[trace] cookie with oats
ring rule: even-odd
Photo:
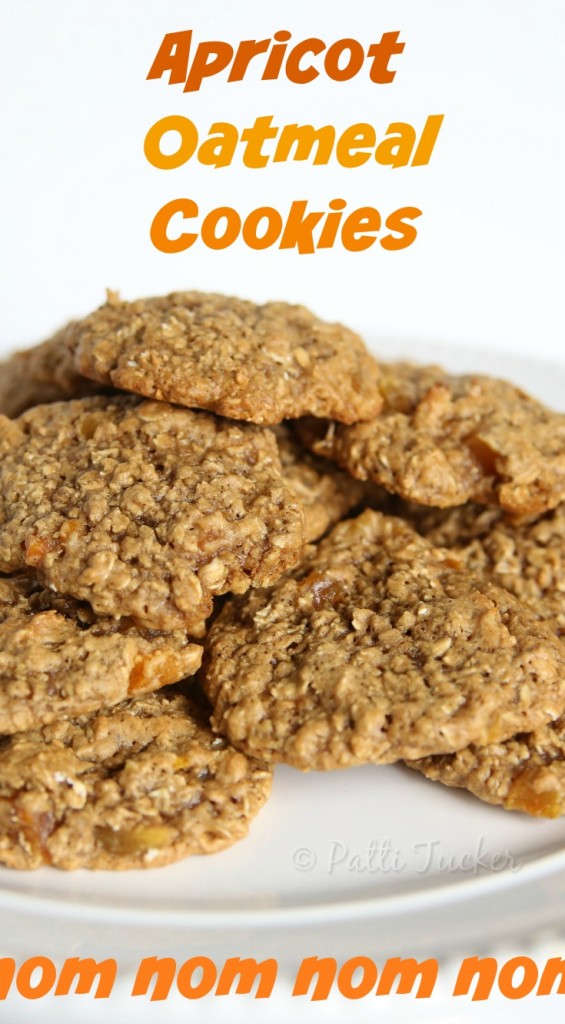
[[[440,367],[395,363],[382,365],[379,384],[384,400],[382,413],[370,422],[351,426],[307,420],[301,424],[301,439],[318,454],[331,457],[360,480],[371,479],[407,500],[442,508],[472,502],[500,506],[513,513],[523,515],[538,515],[560,503],[565,497],[565,415],[555,413],[508,382],[480,375],[449,375]]]
[[[73,338],[77,371],[96,381],[142,395],[261,424],[274,424],[309,413],[351,423],[377,415],[382,403],[378,386],[378,366],[356,334],[341,325],[324,323],[303,307],[275,301],[260,305],[242,299],[215,294],[192,291],[127,302],[111,294],[107,303],[75,326]]]
[[[407,763],[427,777],[453,787],[465,788],[483,801],[536,816],[555,818],[565,814],[565,717],[562,717],[531,732],[519,734],[504,742],[490,744],[483,747],[472,745],[455,754],[429,758]]]
[[[509,517],[500,509],[482,507],[472,504],[446,510],[427,509],[413,505],[398,505],[398,514],[405,516],[414,527],[434,544],[451,548],[470,570],[487,577],[513,594],[536,611],[541,618],[561,636],[565,636],[565,502],[534,521]]]
[[[79,374],[75,368],[72,347],[70,340],[75,324],[70,323],[51,338],[38,346],[18,352],[0,364],[0,413],[14,418],[30,407],[48,402],[97,394],[103,391],[103,387]]]
[[[304,448],[287,425],[281,423],[275,430],[285,483],[291,488],[304,509],[306,526],[305,537],[307,542],[316,540],[364,499],[368,485],[356,480],[349,474],[338,469],[334,463],[316,456]]]
[[[190,641],[182,630],[172,634],[143,633],[125,619],[96,619],[89,607],[70,598],[62,598],[27,577],[0,579],[0,734],[9,734],[34,728],[62,717],[73,717],[115,704],[130,696],[146,693],[194,674],[201,665],[202,647]]]
[[[122,395],[37,406],[15,420],[0,418],[0,570],[7,572],[32,567],[45,585],[89,603],[97,614],[115,617],[130,616],[138,627],[160,630],[186,629],[200,636],[215,595],[270,584],[300,558],[304,532],[303,514],[293,494],[284,486],[275,438],[270,430],[218,419],[208,414]]]
[[[505,591],[466,572],[449,552],[434,548],[401,520],[368,510],[356,519],[343,521],[317,547],[311,546],[298,569],[269,589],[227,601],[207,636],[203,666],[204,687],[214,707],[213,725],[244,752],[273,761],[284,761],[302,769],[328,769],[368,763],[383,763],[458,750],[471,743],[490,743],[558,717],[565,707],[565,647],[535,615]]]
[[[47,864],[67,870],[82,868],[111,870],[162,866],[193,854],[212,853],[226,848],[247,834],[249,823],[270,795],[271,773],[265,766],[233,749],[228,742],[210,731],[207,711],[187,694],[175,687],[122,703],[89,716],[55,722],[40,729],[5,739],[0,749],[0,863],[12,868],[31,869]]]

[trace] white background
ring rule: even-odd
[[[269,3],[220,0],[0,0],[0,80],[1,98],[0,229],[1,347],[5,352],[41,340],[69,318],[83,315],[102,302],[106,286],[130,298],[186,288],[223,291],[258,300],[273,298],[306,303],[324,318],[339,320],[422,356],[427,344],[485,353],[548,359],[562,362],[565,199],[564,195],[565,3],[561,0],[364,0]],[[446,114],[430,166],[392,170],[372,162],[356,170],[291,163],[250,171],[236,159],[231,167],[216,171],[193,162],[170,173],[154,169],[143,157],[143,139],[156,119],[175,113],[192,118],[204,136],[213,121],[226,120],[243,129],[261,114],[273,114],[275,123],[349,124],[367,120],[382,136],[391,120],[422,126],[427,114]],[[375,245],[365,253],[351,254],[338,247],[306,257],[273,248],[257,254],[240,243],[219,253],[198,244],[181,255],[162,255],[149,243],[149,224],[161,204],[182,195],[195,199],[203,211],[226,203],[244,213],[261,204],[286,209],[293,199],[307,199],[320,210],[334,197],[346,198],[349,211],[360,205],[375,205],[384,215],[404,204],[422,208],[415,244],[392,254]],[[398,71],[392,85],[373,86],[365,72],[346,84],[320,79],[308,86],[259,81],[260,70],[242,83],[226,84],[225,75],[205,83],[197,94],[145,78],[165,32],[192,28],[197,40],[262,38],[287,28],[296,40],[314,34],[329,42],[350,35],[368,46],[386,31],[400,31],[406,50],[391,63]],[[506,1021],[555,1020],[560,1000],[461,1007],[440,990],[434,1000],[361,1006],[339,1004],[339,1019],[389,1019]],[[12,1003],[6,1021],[75,1019],[75,1002],[51,1006]],[[195,1019],[198,1008],[131,1005],[125,995],[119,1013],[142,1019]],[[53,951],[74,956],[78,941],[71,927],[53,935]],[[238,1007],[231,1002],[208,1005],[206,1019],[240,1020]],[[300,1005],[304,1021],[331,1020],[331,1006]],[[244,1012],[282,1021],[282,1007],[247,1005]],[[84,1003],[84,1019],[114,1021],[108,1008]],[[36,954],[33,926],[22,922],[17,941]],[[527,947],[531,956],[564,955],[553,937],[549,946]],[[186,933],[175,956],[194,953]],[[511,947],[511,935],[500,959],[525,950]],[[302,948],[297,934],[295,946],[298,957],[317,951]],[[113,929],[112,944],[120,948],[120,931]],[[476,952],[472,939],[463,956]]]

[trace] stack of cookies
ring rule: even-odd
[[[4,364],[0,378],[0,796],[0,863],[17,868],[120,868],[159,866],[190,854],[218,851],[246,834],[250,820],[268,798],[274,763],[283,762],[304,770],[405,761],[431,778],[469,789],[487,801],[551,817],[565,812],[565,649],[560,637],[565,628],[565,420],[508,383],[477,376],[453,377],[436,367],[378,365],[352,330],[320,321],[302,307],[187,292],[129,303],[110,293],[103,308]]]

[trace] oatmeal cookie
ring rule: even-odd
[[[451,548],[472,572],[486,576],[530,606],[561,636],[565,636],[565,502],[534,521],[509,517],[499,508],[485,508],[472,504],[444,510],[427,509],[410,504],[400,503],[396,510],[433,544]]]
[[[70,717],[88,713],[119,702],[129,696],[146,693],[194,674],[200,666],[202,647],[188,640],[184,632],[162,635],[149,633],[145,635],[125,620],[96,619],[89,607],[69,598],[62,598],[24,576],[0,580],[0,734],[9,734],[34,728],[63,716]]]
[[[465,788],[484,801],[537,816],[555,818],[565,814],[565,716],[542,726],[532,732],[519,734],[502,743],[495,743],[482,747],[472,745],[455,754],[429,758],[407,763],[429,778],[454,787]]]
[[[0,413],[12,417],[18,416],[27,409],[35,405],[64,399],[81,397],[100,393],[105,390],[102,386],[80,375],[75,368],[70,339],[74,330],[74,324],[70,323],[50,339],[35,347],[19,352],[0,364]]]
[[[203,667],[204,687],[214,707],[213,725],[246,753],[308,769],[327,769],[367,763],[383,763],[458,750],[472,742],[487,744],[558,717],[565,708],[565,648],[536,615],[503,590],[466,572],[449,552],[434,548],[402,520],[368,510],[356,519],[342,522],[316,547],[311,545],[300,566],[270,589],[227,601],[206,639]]]
[[[80,868],[110,869],[159,867],[190,855],[220,851],[247,834],[249,823],[268,797],[271,783],[270,769],[238,752],[209,729],[206,711],[177,687],[125,702],[92,715],[70,720],[61,719],[40,729],[4,740],[0,752],[0,862],[12,868],[33,869],[45,864],[68,870]]]
[[[274,424],[309,413],[351,423],[377,415],[382,403],[378,387],[378,367],[358,336],[341,325],[324,323],[303,307],[274,301],[261,306],[245,300],[216,294],[193,291],[126,302],[111,294],[105,305],[76,325],[73,338],[78,372],[102,383],[149,397],[207,410],[226,416],[261,424]]]
[[[338,469],[334,463],[312,454],[303,447],[288,426],[282,424],[275,429],[285,482],[294,493],[304,509],[306,525],[305,536],[307,542],[319,539],[329,527],[341,520],[347,513],[361,502],[366,494],[368,485],[356,480],[349,474]]]
[[[381,415],[369,422],[350,426],[306,420],[300,426],[301,439],[317,453],[332,458],[360,480],[371,479],[407,500],[442,508],[473,502],[499,506],[518,515],[538,515],[560,503],[565,497],[565,416],[553,412],[510,383],[479,375],[453,376],[438,367],[399,363],[382,365],[379,385],[385,401]]]
[[[34,407],[17,420],[0,419],[0,571],[9,572],[31,566],[50,588],[89,602],[97,614],[115,617],[131,616],[137,626],[160,630],[186,629],[199,636],[215,595],[270,584],[299,559],[303,542],[303,513],[290,491],[284,486],[275,438],[271,431],[160,403],[117,394],[112,399],[97,397]]]

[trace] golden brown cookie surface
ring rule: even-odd
[[[75,327],[76,365],[79,372],[95,380],[142,395],[261,424],[274,424],[309,413],[333,418],[349,423],[375,416],[382,404],[378,388],[378,367],[358,336],[341,325],[324,323],[303,307],[275,301],[261,306],[242,299],[195,291],[127,302],[114,297]]]
[[[167,635],[144,634],[124,620],[96,619],[89,608],[70,598],[62,599],[26,577],[0,580],[0,734],[9,734],[37,727],[63,716],[76,716],[115,704],[129,696],[146,693],[194,674],[201,665],[202,648],[188,640],[182,631]]]
[[[306,525],[305,538],[307,542],[318,540],[329,527],[336,523],[352,509],[361,502],[367,490],[367,486],[341,470],[332,462],[316,456],[303,447],[292,431],[286,425],[282,424],[275,429],[285,482],[294,493],[304,509]]]
[[[481,507],[473,504],[445,510],[426,509],[413,505],[398,507],[398,513],[404,516],[428,539],[434,544],[451,548],[472,572],[483,575],[509,591],[532,608],[561,636],[565,635],[565,503],[561,504],[534,521],[508,517],[501,509]]]
[[[270,584],[299,559],[303,541],[303,512],[283,483],[276,442],[272,432],[248,425],[220,420],[211,415],[124,395],[34,407],[17,420],[0,419],[0,567],[7,572],[31,566],[46,585],[90,603],[97,614],[116,617],[131,616],[137,625],[158,630],[185,628],[198,635],[212,606],[212,595]]]
[[[300,436],[316,453],[330,457],[361,480],[371,479],[407,500],[436,507],[450,507],[470,501],[498,505],[516,514],[539,515],[565,499],[565,416],[552,411],[507,382],[479,375],[454,376],[437,367],[401,363],[381,365],[380,386],[384,400],[383,412],[372,421],[351,426],[304,421]]]
[[[555,818],[565,814],[565,716],[532,732],[517,735],[504,742],[492,744],[482,747],[471,745],[455,754],[428,758],[408,763],[430,779],[452,787],[465,788],[484,801],[537,816]]]
[[[467,573],[449,553],[432,547],[403,521],[368,510],[356,519],[342,522],[316,547],[311,546],[299,567],[272,588],[228,601],[212,626],[205,645],[204,686],[214,708],[213,724],[247,753],[305,768],[325,769],[365,763],[390,763],[396,759],[457,750],[471,742],[486,743],[557,717],[565,705],[565,648],[537,617],[506,592]]]
[[[0,750],[0,862],[10,867],[32,869],[47,864],[68,870],[80,868],[103,869],[145,868],[164,865],[192,854],[216,852],[246,835],[250,821],[270,795],[271,773],[265,766],[246,757],[210,731],[204,710],[176,687],[122,703],[113,708],[73,720],[61,720],[37,730],[7,739]]]
[[[12,417],[18,416],[27,409],[38,404],[70,398],[77,398],[99,393],[103,390],[101,386],[79,374],[75,368],[73,352],[69,340],[75,326],[71,322],[50,339],[35,347],[15,353],[12,357],[0,364],[0,413]]]

